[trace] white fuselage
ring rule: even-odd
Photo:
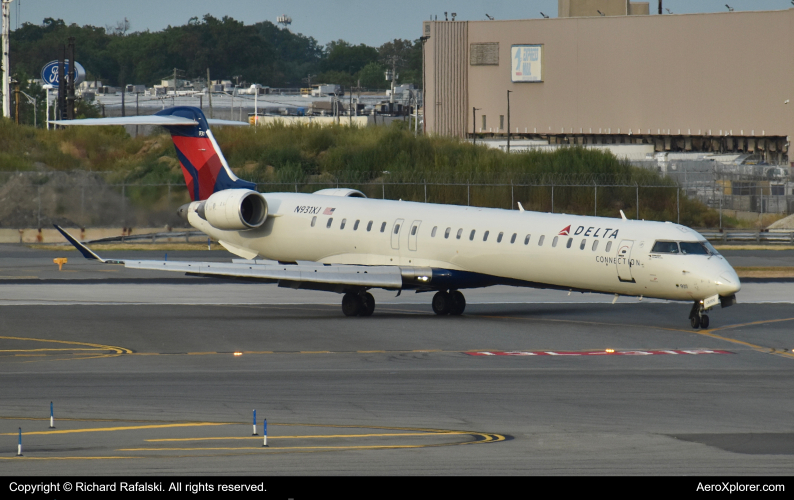
[[[193,211],[187,216],[191,225],[219,241],[232,252],[246,258],[262,258],[283,261],[313,261],[330,264],[368,265],[434,268],[468,272],[537,284],[580,290],[691,301],[716,295],[730,296],[740,289],[740,282],[734,270],[722,256],[651,253],[655,241],[697,242],[705,240],[699,233],[678,224],[570,215],[311,194],[265,193],[269,213],[263,227],[243,231],[226,231],[215,229]]]

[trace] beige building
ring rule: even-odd
[[[468,137],[474,133],[481,137],[506,135],[508,123],[507,91],[510,91],[510,135],[548,140],[553,144],[652,144],[657,151],[727,151],[764,153],[770,161],[783,160],[794,125],[794,85],[794,10],[673,15],[628,15],[641,8],[647,14],[648,5],[620,0],[560,0],[561,17],[548,19],[479,21],[435,21],[423,23],[423,35],[430,37],[425,44],[425,126],[428,133]],[[606,16],[575,17],[595,5],[618,9]]]

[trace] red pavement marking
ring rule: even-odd
[[[608,352],[604,351],[513,351],[506,352],[498,351],[488,351],[468,352],[464,353],[473,356],[633,356],[656,355],[690,355],[713,354],[735,354],[730,351],[718,350],[690,349],[692,350],[643,350],[621,351]]]

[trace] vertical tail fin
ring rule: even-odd
[[[164,125],[171,135],[187,186],[192,200],[197,201],[205,200],[215,192],[227,189],[238,188],[256,190],[256,184],[239,179],[230,169],[208,125],[207,119],[201,110],[195,107],[180,106],[162,110],[155,115],[162,116],[171,116],[190,119],[199,123],[194,126],[174,126]]]

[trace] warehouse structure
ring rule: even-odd
[[[468,137],[505,137],[509,126],[512,137],[548,140],[552,144],[651,144],[656,151],[750,152],[776,163],[787,161],[788,142],[794,128],[794,78],[794,10],[671,15],[648,15],[648,4],[617,0],[560,0],[559,17],[550,19],[474,21],[429,21],[422,24],[425,41],[425,126],[427,133]],[[590,14],[585,7],[602,11],[592,17],[566,17]]]

